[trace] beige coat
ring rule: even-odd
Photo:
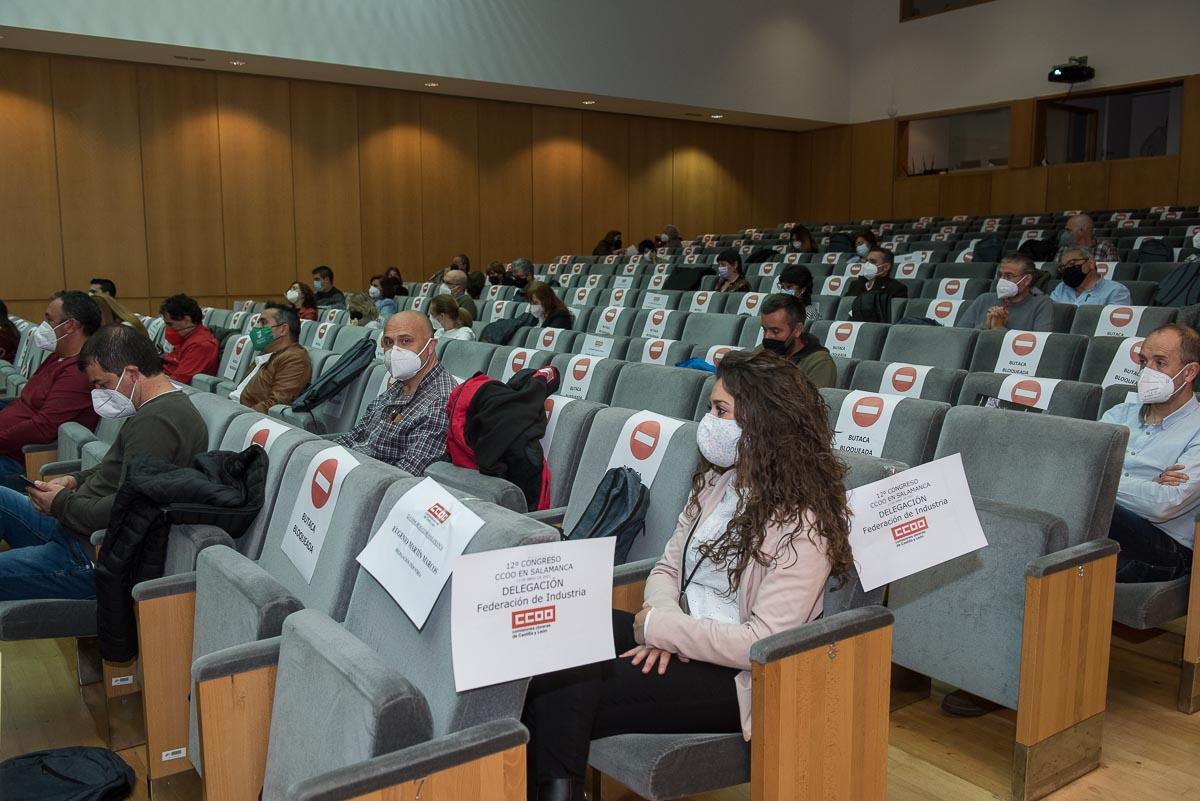
[[[743,670],[735,678],[744,739],[751,739],[751,682],[749,653],[752,645],[760,639],[814,620],[821,614],[824,591],[830,574],[830,564],[823,547],[810,541],[808,526],[793,539],[794,553],[789,549],[770,567],[752,560],[743,573],[737,594],[741,623],[729,624],[689,616],[678,605],[684,546],[694,519],[685,509],[664,552],[647,579],[643,600],[654,608],[646,633],[646,644],[686,657]],[[734,470],[712,475],[699,495],[701,519],[711,513],[734,478]],[[768,553],[777,553],[788,530],[778,525],[767,529],[762,548]]]

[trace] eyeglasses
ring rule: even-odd
[[[1088,260],[1081,258],[1058,264],[1060,269],[1074,267],[1080,267],[1088,263]]]

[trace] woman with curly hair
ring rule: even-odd
[[[831,448],[832,433],[818,389],[788,362],[772,354],[756,351],[729,353],[719,364],[708,412],[696,432],[700,458],[689,498],[665,551],[647,579],[642,610],[635,616],[614,610],[612,627],[619,658],[536,677],[530,687],[523,718],[532,735],[528,751],[530,797],[539,801],[580,800],[591,739],[622,733],[740,733],[750,738],[750,648],[758,640],[818,618],[829,576],[843,581],[853,566],[849,537],[849,512],[842,484],[846,469]]]

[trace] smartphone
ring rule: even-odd
[[[20,476],[21,480],[27,488],[36,488],[36,482],[30,479],[25,476]]]

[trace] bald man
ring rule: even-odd
[[[443,276],[443,281],[450,294],[461,308],[467,309],[473,320],[478,320],[478,313],[476,305],[467,292],[468,282],[468,276],[466,272],[456,269],[450,269]]]
[[[390,373],[387,387],[369,407],[353,430],[334,440],[340,445],[396,466],[416,476],[445,455],[449,423],[446,407],[455,382],[438,361],[431,323],[425,314],[414,311],[404,311],[393,315],[386,322],[381,344]]]
[[[1114,262],[1119,260],[1117,248],[1111,240],[1105,239],[1097,240],[1095,236],[1095,227],[1092,218],[1086,214],[1079,214],[1068,218],[1063,233],[1060,237],[1060,249],[1056,257],[1060,262],[1064,253],[1068,248],[1077,247],[1085,247],[1089,248],[1095,261],[1104,262]]]

